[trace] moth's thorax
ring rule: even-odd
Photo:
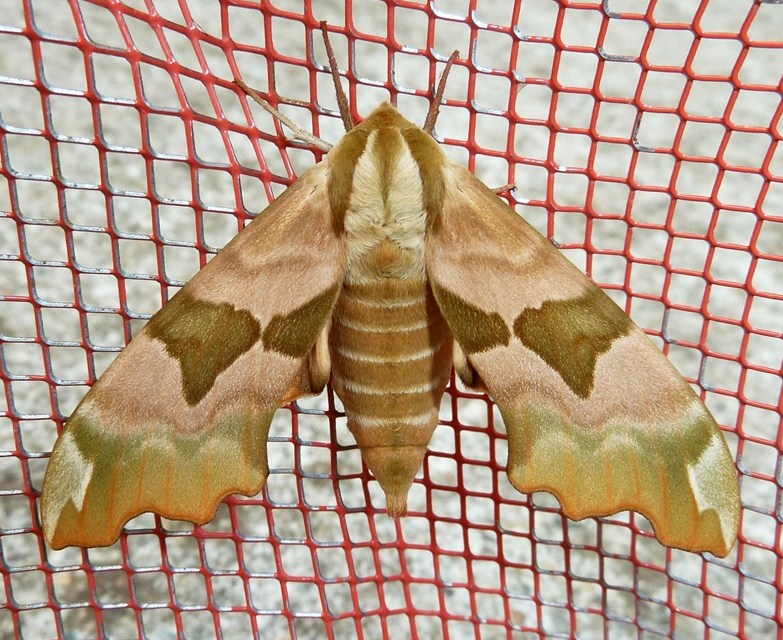
[[[365,282],[388,277],[407,279],[424,276],[424,238],[426,219],[422,198],[422,183],[417,165],[398,129],[393,127],[373,130],[369,135],[364,152],[358,158],[353,175],[353,187],[344,219],[344,236],[347,260],[346,281],[351,282]]]
[[[352,284],[369,283],[387,278],[424,280],[424,236],[437,214],[440,193],[443,181],[440,170],[443,159],[442,153],[430,136],[401,116],[391,105],[385,104],[376,109],[371,116],[346,136],[329,155],[329,196],[334,225],[343,238],[347,261],[345,281]]]

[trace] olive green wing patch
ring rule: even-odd
[[[179,362],[182,378],[182,390],[188,404],[192,406],[198,404],[213,386],[218,376],[235,362],[237,358],[250,349],[260,337],[260,324],[248,310],[237,309],[228,302],[214,303],[195,298],[186,291],[181,291],[172,298],[148,324],[150,335],[159,340],[165,345],[167,353]]]
[[[303,358],[308,355],[316,340],[326,320],[331,314],[340,291],[339,284],[318,295],[286,314],[276,314],[271,320],[263,332],[263,343],[266,349],[280,353],[295,358]]]
[[[445,288],[433,282],[432,289],[440,309],[443,315],[464,352],[468,354],[486,351],[495,347],[507,345],[511,336],[509,329],[502,317],[497,312],[486,312]]]
[[[574,393],[581,398],[587,399],[593,390],[596,365],[599,357],[610,349],[616,339],[628,333],[633,323],[602,290],[597,287],[589,287],[583,296],[561,300],[546,300],[539,309],[527,308],[514,320],[513,333],[525,346],[533,351],[555,370]]]

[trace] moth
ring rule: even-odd
[[[110,545],[118,538],[124,523],[144,511],[201,524],[213,518],[219,503],[229,494],[255,495],[268,478],[266,439],[274,412],[300,396],[319,394],[331,377],[364,461],[384,490],[389,517],[405,516],[408,493],[438,421],[439,406],[453,366],[466,387],[486,391],[498,405],[508,433],[508,478],[520,492],[548,491],[556,496],[570,519],[634,510],[648,517],[661,544],[727,556],[737,537],[740,504],[736,468],[718,425],[692,389],[639,327],[603,292],[477,178],[445,155],[431,134],[442,97],[447,66],[423,129],[410,122],[386,102],[355,128],[338,80],[336,86],[347,133],[321,161],[300,177],[161,308],[93,386],[70,417],[51,454],[41,496],[42,525],[50,547]],[[327,42],[333,74],[337,71]]]

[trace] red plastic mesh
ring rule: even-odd
[[[783,316],[783,160],[780,143],[783,4],[748,0],[438,1],[225,0],[216,2],[8,0],[0,13],[0,547],[3,585],[0,637],[60,637],[465,638],[604,637],[773,638],[781,624],[780,407]],[[575,523],[564,518],[552,496],[514,492],[504,474],[507,440],[488,398],[451,386],[428,457],[410,495],[410,517],[396,522],[384,515],[382,494],[365,469],[331,394],[278,411],[269,444],[272,475],[261,496],[227,499],[212,524],[199,528],[146,515],[133,520],[118,543],[107,549],[47,551],[35,506],[49,452],[66,416],[139,326],[231,236],[321,155],[287,139],[285,132],[231,83],[235,75],[261,90],[304,127],[333,142],[341,132],[317,21],[327,20],[356,115],[365,115],[382,99],[392,98],[413,121],[423,122],[433,83],[451,50],[461,50],[436,130],[446,150],[492,186],[516,182],[513,205],[610,293],[659,344],[684,375],[696,383],[738,457],[744,508],[739,545],[726,560],[663,549],[643,517],[626,514]]]

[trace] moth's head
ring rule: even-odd
[[[381,144],[381,152],[392,153],[397,144],[390,144],[395,138],[403,141],[406,146],[413,147],[412,151],[419,161],[424,161],[423,155],[439,164],[442,151],[434,138],[420,127],[407,119],[390,102],[383,102],[365,119],[347,133],[335,146],[329,154],[333,162],[338,161],[347,166],[352,166],[366,149],[368,144],[372,147]]]
[[[384,102],[375,108],[371,114],[356,127],[352,131],[359,129],[364,130],[368,133],[378,129],[387,128],[393,128],[402,130],[419,129],[415,124],[408,120],[399,112],[395,106],[388,102]]]

